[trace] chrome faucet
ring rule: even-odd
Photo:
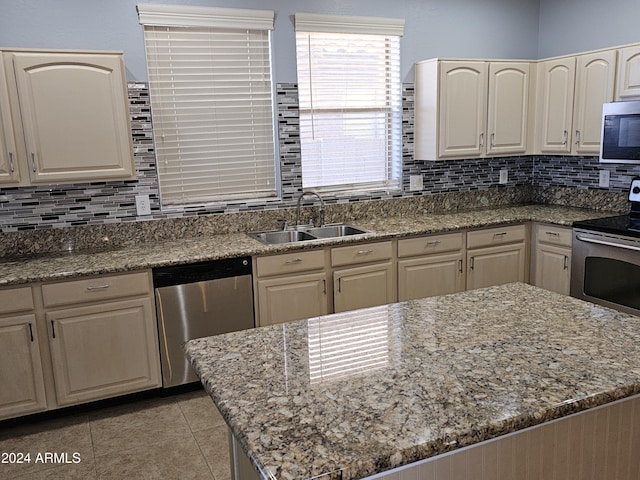
[[[324,223],[324,201],[320,195],[316,192],[312,190],[309,190],[301,192],[297,200],[296,221],[296,226],[300,226],[301,203],[304,196],[308,194],[315,195],[320,201],[319,213],[318,220],[321,227]]]

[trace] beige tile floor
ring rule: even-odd
[[[23,480],[104,480],[127,479],[230,480],[228,443],[225,423],[209,397],[202,389],[169,397],[145,399],[50,419],[26,422],[22,425],[0,426],[0,454],[9,452],[31,454],[31,464],[0,463],[0,479]],[[79,454],[79,463],[56,463],[35,462],[39,453],[42,461],[46,452],[68,455],[68,462],[73,462],[75,453]]]

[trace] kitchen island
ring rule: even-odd
[[[626,398],[640,393],[640,322],[638,318],[524,284],[518,283],[336,314],[187,342],[186,353],[205,387],[228,424],[236,442],[265,478],[362,478],[403,466]],[[634,399],[636,419],[616,417],[622,431],[615,434],[624,458],[614,452],[615,463],[628,462],[623,468],[633,476],[640,472],[640,408]]]

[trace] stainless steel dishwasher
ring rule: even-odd
[[[226,333],[255,327],[254,321],[251,264],[250,256],[207,262],[158,268],[153,270],[163,383],[164,388],[190,383],[198,380],[183,352],[183,344],[190,339]]]

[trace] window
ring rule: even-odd
[[[401,144],[402,113],[400,71],[400,36],[403,31],[404,20],[367,17],[349,17],[298,13],[295,17],[300,118],[300,134],[302,161],[302,186],[326,191],[385,190],[400,188],[402,155]]]
[[[276,170],[274,138],[273,97],[271,76],[270,37],[274,16],[272,11],[142,4],[138,8],[140,22],[144,27],[144,34],[160,192],[163,206],[207,203],[239,199],[262,199],[276,196]]]

